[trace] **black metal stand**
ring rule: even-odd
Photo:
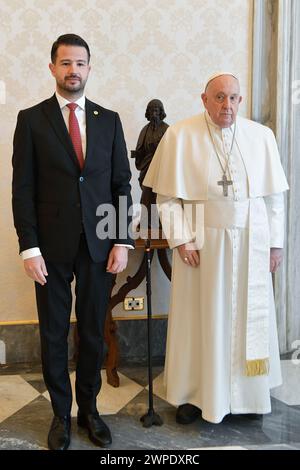
[[[147,297],[147,315],[148,337],[148,370],[149,392],[149,406],[148,413],[141,417],[141,421],[143,422],[143,426],[147,428],[151,427],[153,425],[161,426],[163,423],[163,421],[159,415],[154,411],[153,402],[153,388],[152,365],[152,316],[151,293],[151,254],[150,241],[148,238],[145,242],[146,273]]]

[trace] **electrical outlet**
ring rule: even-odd
[[[133,306],[133,310],[143,310],[144,308],[144,297],[137,297],[135,298],[134,299]]]
[[[127,311],[133,310],[133,304],[134,298],[132,297],[127,297],[124,299],[123,306],[124,310]]]
[[[127,297],[124,299],[123,306],[125,311],[130,311],[132,310],[139,311],[144,309],[144,297],[135,297],[137,298],[131,297]]]

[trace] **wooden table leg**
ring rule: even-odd
[[[123,285],[121,287],[116,294],[110,296],[110,298],[105,325],[105,341],[108,347],[105,365],[106,368],[107,382],[114,387],[119,387],[119,377],[117,372],[117,368],[119,363],[119,348],[117,334],[117,326],[112,316],[112,311],[115,306],[123,301],[129,291],[137,287],[145,277],[146,269],[144,256],[140,265],[137,271],[133,277],[128,276],[126,280],[127,282]],[[113,280],[112,291],[116,281],[116,275]],[[153,251],[151,254],[151,260],[153,256]]]
[[[107,353],[105,360],[104,365],[106,369],[107,383],[114,387],[119,387],[119,377],[117,372],[117,368],[119,363],[119,350],[117,334],[117,326],[115,321],[113,320],[112,313],[113,306],[111,301],[112,297],[112,292],[116,282],[117,275],[113,275],[111,289],[109,297],[109,302],[107,311],[104,332],[104,340],[108,348]]]
[[[158,258],[161,266],[168,279],[171,281],[171,279],[172,269],[168,258],[166,249],[158,249],[157,252]]]
[[[108,310],[106,318],[105,327],[104,337],[106,345],[107,343],[108,350],[105,363],[107,379],[108,384],[114,387],[119,387],[119,377],[117,372],[117,368],[119,363],[119,350],[117,334],[117,327],[116,323],[113,319],[112,314],[112,310]]]
[[[77,363],[78,358],[79,342],[79,336],[78,334],[77,321],[74,325],[73,337],[74,343],[74,349],[73,358],[72,358],[75,363]]]

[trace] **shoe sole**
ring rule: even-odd
[[[67,450],[70,444],[70,439],[69,439],[63,448],[57,449],[52,448],[49,443],[49,440],[48,443],[47,441],[48,445],[49,450],[55,450],[53,451],[60,450]]]
[[[196,415],[196,416],[184,419],[185,418],[182,418],[176,417],[176,422],[179,424],[186,425],[191,424],[197,420],[201,415],[201,413],[200,413]]]

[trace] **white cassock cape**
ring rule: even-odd
[[[289,188],[282,168],[274,135],[270,129],[247,119],[237,117],[236,137],[228,167],[229,175],[233,183],[228,189],[228,197],[224,197],[222,187],[216,183],[222,179],[222,171],[209,135],[203,113],[169,127],[159,145],[144,180],[144,185],[151,187],[159,195],[157,200],[163,228],[171,248],[192,241],[200,252],[200,265],[194,269],[182,261],[176,249],[173,254],[171,293],[165,371],[166,399],[174,405],[190,403],[200,408],[204,419],[218,424],[227,413],[270,413],[270,388],[280,385],[281,375],[272,284],[269,269],[270,247],[283,247],[283,192]],[[225,153],[230,151],[234,127],[219,129],[206,114],[217,149],[225,167]],[[268,370],[255,368],[259,363],[268,363]],[[248,364],[256,366],[247,374]]]

